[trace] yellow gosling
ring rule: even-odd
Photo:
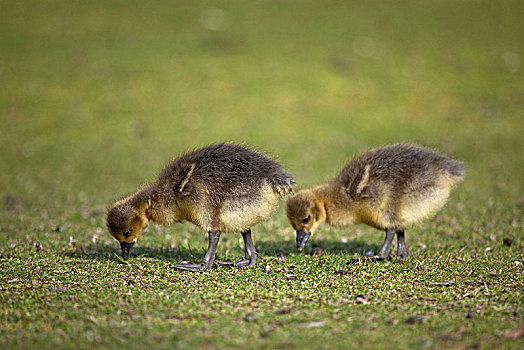
[[[350,161],[342,170],[339,175],[330,181],[312,188],[302,190],[288,200],[286,213],[290,223],[297,232],[297,250],[302,250],[309,238],[323,222],[339,227],[362,223],[386,231],[385,241],[377,255],[377,259],[386,259],[389,255],[392,241],[396,232],[398,245],[397,256],[402,259],[411,254],[406,247],[404,234],[405,230],[431,217],[444,206],[453,187],[464,179],[465,169],[463,162],[448,158],[424,147],[408,144],[395,144],[374,149]]]
[[[279,199],[292,191],[293,181],[291,175],[284,171],[282,166],[263,154],[239,145],[224,143],[203,148],[183,155],[166,166],[154,183],[145,186],[132,195],[117,200],[110,206],[107,216],[107,226],[111,234],[120,242],[123,258],[128,259],[134,244],[151,221],[165,225],[169,225],[176,222],[188,221],[208,232],[209,245],[203,264],[187,264],[175,265],[176,268],[192,271],[199,271],[212,268],[219,239],[221,232],[241,232],[244,239],[246,259],[232,264],[238,267],[254,266],[259,255],[254,248],[250,228],[271,215],[275,211]]]

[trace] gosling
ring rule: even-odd
[[[263,154],[243,146],[227,143],[221,143],[186,153],[166,166],[155,181],[131,195],[116,201],[110,206],[107,216],[107,226],[110,232],[120,243],[123,258],[128,259],[134,244],[151,221],[165,225],[169,225],[176,222],[188,221],[208,232],[209,245],[202,264],[186,264],[174,265],[175,268],[196,272],[213,268],[217,246],[222,232],[241,232],[245,247],[245,259],[231,264],[237,267],[255,267],[257,256],[262,258],[254,247],[250,228],[268,217],[275,211],[279,199],[292,191],[293,180],[291,175],[284,171],[282,166]]]
[[[382,260],[389,257],[392,241],[396,233],[398,246],[397,257],[403,259],[412,254],[405,245],[405,230],[431,217],[444,206],[452,188],[464,179],[465,167],[463,162],[448,158],[424,147],[400,143],[374,149],[350,161],[342,170],[339,175],[330,181],[312,188],[302,190],[288,200],[286,213],[290,223],[296,231],[297,247],[300,252],[310,237],[324,221],[334,226],[341,227],[357,223],[363,223],[385,231],[385,241],[375,258]]]

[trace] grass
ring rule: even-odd
[[[523,6],[520,1],[430,2],[335,1],[321,2],[153,2],[74,2],[0,1],[0,200],[0,348],[238,348],[523,348],[524,301],[523,178],[524,43]],[[151,228],[136,245],[137,254],[124,264],[116,254],[120,248],[104,227],[104,211],[111,200],[153,179],[168,160],[188,149],[225,140],[251,144],[278,158],[295,177],[300,188],[331,178],[349,158],[372,147],[398,141],[419,142],[466,162],[468,175],[438,216],[406,234],[413,257],[405,261],[373,262],[365,253],[379,249],[384,233],[362,226],[339,229],[324,226],[311,238],[304,253],[296,252],[293,232],[286,221],[282,203],[276,215],[253,229],[255,245],[265,258],[253,269],[240,270],[223,267],[196,274],[173,270],[170,265],[186,260],[199,261],[204,255],[207,234],[188,224]],[[224,235],[219,246],[218,259],[231,260],[242,257],[241,235]],[[206,22],[205,13],[218,13],[218,22]],[[221,21],[225,24],[218,30],[205,29]],[[218,6],[221,11],[204,12]]]

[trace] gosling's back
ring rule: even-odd
[[[211,198],[218,201],[225,198],[254,195],[266,183],[270,185],[276,190],[281,187],[291,186],[292,182],[291,174],[286,173],[281,165],[263,154],[239,145],[226,143],[221,143],[187,153],[166,166],[159,176],[158,183],[181,184],[191,171],[190,179],[207,189]]]
[[[453,186],[464,179],[465,169],[463,162],[450,159],[429,149],[418,146],[406,144],[395,144],[372,150],[349,162],[334,181],[345,188],[345,192],[355,204],[353,208],[366,215],[360,219],[366,223],[379,228],[394,227],[408,227],[434,215],[445,203]]]
[[[263,154],[239,145],[222,143],[187,153],[166,166],[159,176],[157,182],[158,186],[166,188],[164,197],[171,197],[168,202],[177,203],[177,207],[184,213],[183,219],[191,221],[206,230],[218,230],[226,232],[242,231],[267,218],[275,209],[279,198],[291,191],[293,182],[291,175],[284,171],[282,166]]]

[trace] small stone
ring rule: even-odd
[[[435,282],[435,285],[440,286],[445,286],[449,287],[455,285],[455,282],[453,281],[446,281],[444,282]]]
[[[409,316],[404,322],[408,324],[423,323],[425,319],[423,316]]]
[[[270,265],[266,265],[265,268],[266,273],[268,273],[268,274],[272,272],[272,267]]]
[[[250,314],[251,315],[247,315],[243,317],[244,321],[248,322],[252,322],[256,321],[256,320],[255,316]]]
[[[368,304],[368,302],[365,298],[364,295],[357,295],[355,301],[358,304]]]
[[[276,314],[285,314],[289,313],[292,309],[288,307],[285,307],[275,311]]]
[[[306,328],[311,328],[322,327],[326,324],[325,323],[324,321],[314,321],[316,322],[311,322],[307,324],[306,323]]]
[[[286,274],[285,276],[286,280],[290,281],[294,280],[293,281],[298,279],[296,275],[290,274]]]

